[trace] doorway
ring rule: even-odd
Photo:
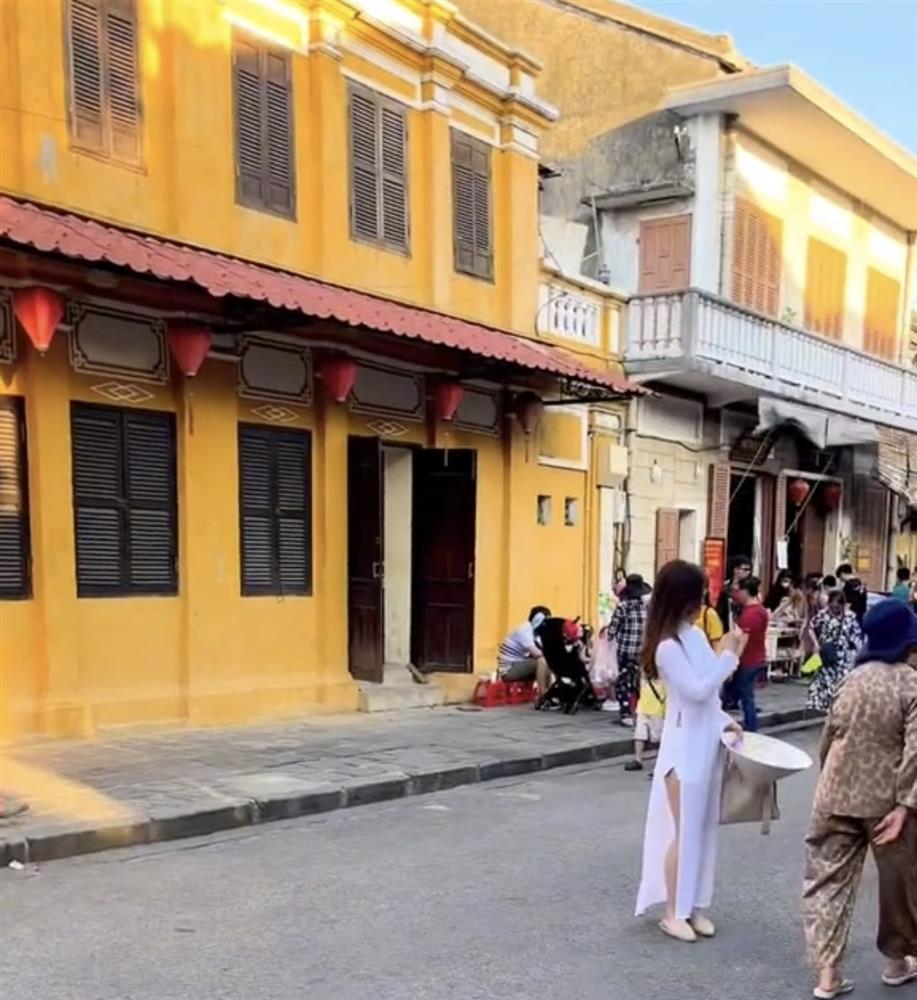
[[[382,449],[378,438],[350,437],[348,441],[348,627],[349,669],[353,677],[359,680],[381,683],[383,679],[384,653],[383,627],[384,601],[383,579],[384,575],[383,544],[384,514]]]
[[[757,481],[756,476],[739,474],[730,476],[730,498],[728,517],[727,552],[727,562],[739,556],[754,560],[755,556],[755,532]]]
[[[472,450],[450,450],[433,449],[414,452],[413,477],[411,647],[413,664],[425,671],[471,671],[473,663],[474,587],[476,499],[476,453]]]
[[[826,520],[824,513],[815,502],[809,502],[800,514],[799,508],[786,497],[787,555],[788,568],[796,577],[803,577],[811,573],[820,575],[834,570],[825,564]]]

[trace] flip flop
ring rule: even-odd
[[[854,989],[854,982],[847,980],[844,980],[835,988],[831,990],[823,990],[817,987],[813,991],[813,997],[817,1000],[835,1000],[835,998],[850,994]]]
[[[882,983],[887,986],[892,987],[899,987],[904,985],[917,979],[917,958],[910,957],[906,960],[908,965],[908,971],[903,975],[896,977],[889,977],[885,975],[882,976]]]

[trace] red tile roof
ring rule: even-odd
[[[101,261],[164,280],[192,282],[216,297],[228,295],[266,302],[273,306],[433,344],[526,369],[568,378],[623,394],[641,393],[645,390],[622,377],[589,368],[558,348],[463,320],[186,245],[167,242],[69,214],[63,214],[0,195],[0,238],[37,249],[91,262]]]

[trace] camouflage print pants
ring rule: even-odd
[[[813,967],[819,969],[839,966],[846,949],[859,884],[865,859],[878,820],[814,813],[806,842],[806,866],[804,886],[804,920],[808,957]],[[879,877],[879,922],[877,948],[887,958],[898,959],[917,954],[917,815],[911,814],[900,837],[893,844],[872,848]]]

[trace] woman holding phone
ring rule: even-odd
[[[648,809],[643,854],[643,868],[636,913],[641,916],[652,905],[665,903],[666,909],[660,927],[666,935],[683,942],[696,942],[699,937],[712,937],[716,929],[703,911],[712,903],[720,795],[724,758],[721,736],[727,729],[741,738],[742,729],[720,708],[719,691],[724,681],[735,671],[747,637],[735,628],[724,636],[719,654],[714,652],[706,636],[695,624],[704,599],[705,579],[700,567],[677,559],[663,567],[656,580],[647,623],[641,664],[644,675],[651,680],[661,679],[668,691],[665,721]]]

